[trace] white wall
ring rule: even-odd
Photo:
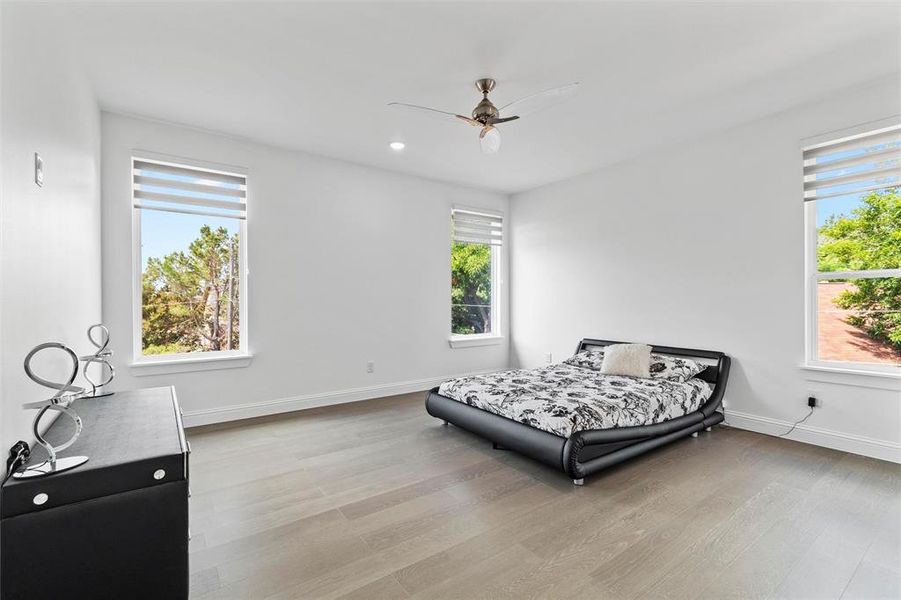
[[[666,148],[596,172],[514,196],[511,201],[512,241],[511,259],[512,363],[530,367],[543,363],[545,352],[553,352],[555,361],[571,355],[580,337],[594,337],[723,350],[734,358],[726,399],[730,423],[770,433],[785,431],[784,422],[793,422],[805,414],[808,391],[814,391],[822,403],[795,438],[898,460],[901,455],[901,381],[843,378],[843,384],[822,382],[826,377],[799,369],[804,360],[804,232],[801,196],[801,139],[900,113],[899,80],[891,79],[679,147]],[[880,384],[884,389],[861,387],[849,383]]]
[[[449,219],[452,204],[508,210],[507,196],[473,190],[151,121],[104,113],[102,117],[103,149],[104,322],[111,328],[117,375],[114,385],[119,389],[174,384],[191,425],[428,388],[445,376],[507,367],[509,355],[507,341],[495,346],[451,350],[448,344],[450,314]],[[131,310],[132,292],[130,156],[135,149],[248,168],[249,336],[253,362],[249,367],[142,377],[130,368],[132,341]],[[366,374],[366,361],[375,360],[375,373]]]
[[[91,348],[85,336],[86,327],[100,321],[101,309],[99,161],[100,119],[97,104],[87,82],[55,38],[45,33],[48,23],[38,18],[34,5],[3,3],[0,12],[2,48],[0,89],[0,138],[2,162],[2,190],[0,198],[0,378],[0,450],[5,458],[7,448],[19,438],[31,442],[30,424],[35,412],[21,410],[21,403],[50,397],[54,391],[38,386],[25,377],[21,361],[33,346],[44,341],[62,341],[84,354]],[[33,152],[41,153],[45,166],[45,184],[40,189],[33,181]],[[63,364],[47,357],[39,363],[58,379]]]

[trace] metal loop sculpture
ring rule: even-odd
[[[103,392],[99,389],[108,384],[113,380],[115,373],[114,368],[108,359],[114,354],[108,347],[110,339],[109,329],[102,324],[93,324],[87,330],[87,336],[89,340],[98,350],[92,355],[87,355],[79,358],[84,364],[82,372],[84,378],[91,386],[91,392],[84,397],[96,398],[110,395],[114,392]],[[100,364],[101,378],[106,371],[107,376],[100,382],[95,381],[91,376],[88,369],[91,364]],[[100,341],[94,339],[94,330],[100,330]]]
[[[57,453],[71,446],[77,439],[81,433],[83,426],[81,418],[67,403],[84,395],[84,388],[73,385],[78,374],[79,358],[72,349],[59,342],[46,342],[35,347],[25,356],[24,367],[27,376],[40,385],[57,391],[50,399],[22,404],[24,409],[39,409],[32,426],[35,439],[48,453],[48,460],[20,470],[13,474],[13,478],[25,478],[41,476],[70,469],[79,466],[89,459],[85,456],[59,458]],[[49,349],[57,349],[63,351],[72,363],[71,369],[67,380],[63,382],[51,381],[36,374],[32,367],[32,361],[39,352]],[[76,426],[72,436],[62,444],[55,446],[48,442],[42,435],[39,427],[42,418],[48,410],[54,410],[70,418]]]

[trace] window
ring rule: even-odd
[[[134,351],[136,362],[155,362],[184,358],[243,356],[247,354],[246,309],[246,220],[246,176],[241,173],[142,157],[132,157],[135,236],[137,240],[135,278],[135,316]]]
[[[451,341],[465,339],[473,340],[489,338],[499,339],[500,251],[503,241],[503,216],[496,214],[455,208],[452,212],[453,231],[451,257]]]
[[[901,373],[901,223],[901,124],[818,144],[804,149],[804,195],[807,227],[808,319],[807,361],[810,365]]]

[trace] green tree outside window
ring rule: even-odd
[[[458,335],[490,333],[492,329],[491,300],[492,258],[491,245],[483,244],[454,242],[452,246],[451,265],[452,334]]]
[[[238,234],[231,235],[223,226],[215,229],[205,225],[185,252],[177,251],[160,258],[151,257],[147,261],[142,277],[142,346],[144,355],[229,350],[239,350],[240,336],[239,309],[240,305],[239,242]]]
[[[818,271],[823,272],[852,271],[901,268],[901,188],[896,187],[872,192],[862,197],[860,206],[852,210],[850,215],[832,215],[818,230]],[[834,301],[839,307],[854,312],[847,322],[865,331],[872,338],[890,345],[901,359],[901,277],[884,277],[873,279],[849,279],[854,288],[842,292]]]

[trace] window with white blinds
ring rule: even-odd
[[[453,239],[458,242],[487,244],[499,247],[503,242],[503,216],[495,214],[482,213],[455,208],[452,212],[453,228]]]
[[[499,343],[500,252],[503,242],[504,219],[501,214],[458,208],[454,208],[451,213],[452,225],[451,266],[451,346],[455,348],[488,343]]]
[[[901,186],[901,124],[871,132],[844,138],[809,147],[804,150],[804,201],[823,199]]]
[[[201,354],[207,359],[247,357],[246,227],[247,176],[236,170],[220,169],[145,156],[133,156],[131,163],[132,200],[134,209],[135,252],[134,307],[134,364],[171,361],[183,357],[194,361]]]
[[[901,374],[901,124],[892,124],[873,130],[843,137],[806,147],[803,151],[803,198],[806,203],[808,296],[808,322],[807,359],[809,364],[869,371],[886,371]]]
[[[137,158],[133,158],[133,195],[136,208],[242,219],[246,218],[246,176],[243,175]]]

